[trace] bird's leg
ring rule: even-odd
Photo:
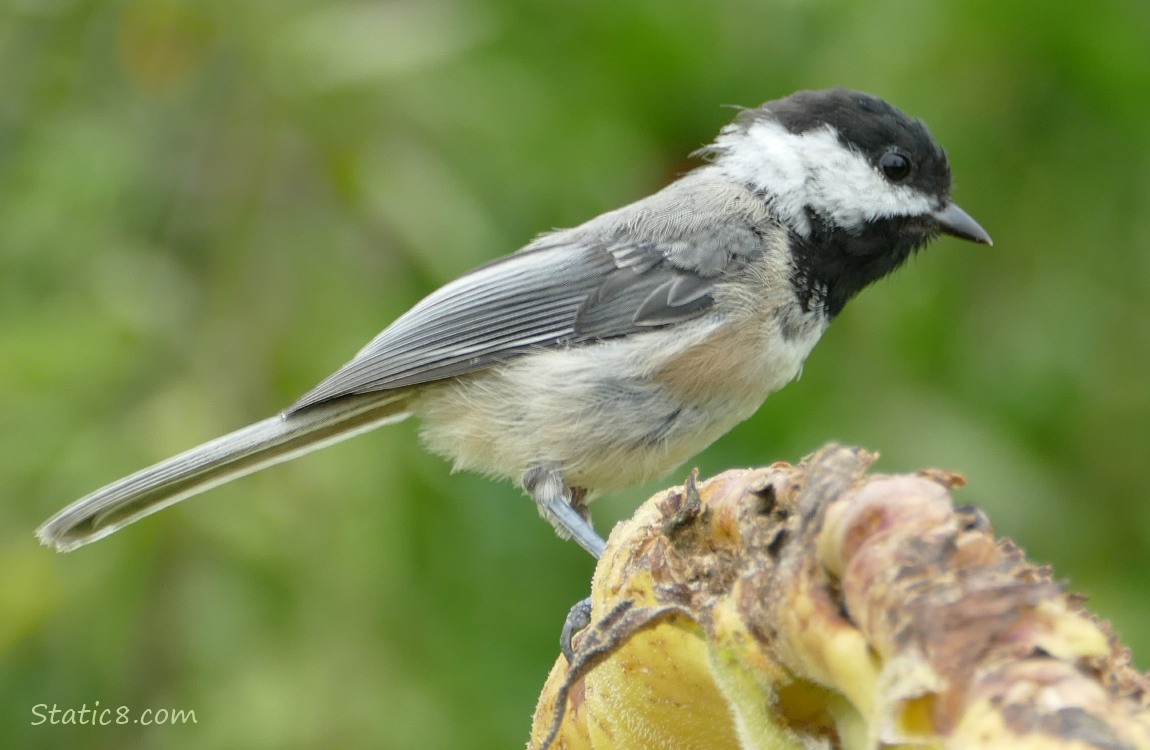
[[[568,487],[559,468],[552,465],[537,465],[525,472],[522,482],[524,488],[536,502],[541,515],[551,523],[561,537],[573,539],[596,559],[600,557],[605,547],[605,542],[595,531],[590,521],[590,514],[584,501],[585,491]]]
[[[561,470],[554,466],[538,465],[528,470],[523,477],[523,486],[536,502],[541,515],[551,523],[561,537],[569,536],[597,559],[601,556],[606,543],[595,531],[591,523],[589,510],[585,501],[586,491],[580,488],[571,488],[566,485]],[[573,660],[572,638],[589,624],[591,619],[591,599],[588,597],[576,603],[568,613],[561,633],[560,647],[570,664]]]

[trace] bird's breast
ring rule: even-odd
[[[613,490],[665,475],[755,412],[769,394],[794,378],[823,328],[813,324],[784,336],[784,320],[775,319],[710,320],[583,346],[535,352],[494,368],[423,389],[414,409],[422,419],[424,439],[432,449],[455,460],[456,467],[516,479],[530,466],[541,461],[562,467],[568,482],[592,490]]]

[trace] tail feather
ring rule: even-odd
[[[312,406],[302,411],[269,418],[198,446],[110,484],[74,502],[46,521],[35,533],[41,542],[60,551],[69,551],[104,537],[148,515],[223,483],[386,424],[400,421],[408,416],[402,394],[372,394],[345,398]]]

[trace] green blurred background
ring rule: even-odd
[[[398,2],[9,0],[0,12],[0,731],[5,747],[148,748],[520,748],[568,606],[585,594],[593,562],[573,544],[561,544],[515,488],[450,470],[418,447],[414,423],[383,430],[223,488],[66,557],[36,545],[33,527],[65,503],[140,466],[283,408],[430,289],[552,227],[571,225],[653,191],[693,165],[687,157],[733,115],[723,104],[755,105],[798,89],[844,85],[877,93],[927,121],[951,155],[958,201],[995,236],[992,250],[945,239],[850,305],[809,360],[803,377],[696,461],[703,473],[800,457],[833,438],[881,450],[883,471],[939,466],[964,472],[971,484],[959,494],[1083,594],[1150,667],[1150,505],[1144,499],[1150,452],[1150,4],[1142,0],[1057,5],[1041,0],[948,3],[870,2],[447,0]],[[72,708],[100,706],[195,709],[195,726],[32,726],[34,704]],[[657,487],[649,486],[596,505],[603,531]]]

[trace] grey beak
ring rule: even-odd
[[[987,245],[993,245],[993,241],[989,234],[968,214],[955,203],[948,202],[944,207],[932,213],[932,216],[937,223],[941,231],[958,238]]]

